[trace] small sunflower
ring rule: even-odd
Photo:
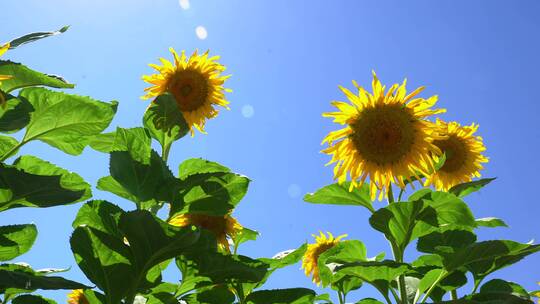
[[[9,49],[10,45],[10,43],[7,43],[2,46],[0,46],[0,57]],[[5,107],[5,100],[3,92],[0,91],[0,106]],[[7,80],[12,78],[12,76],[10,75],[0,75],[0,85],[2,80]]]
[[[235,218],[228,214],[224,216],[213,216],[201,214],[186,214],[175,215],[173,218],[169,220],[169,224],[174,226],[183,227],[191,225],[198,226],[208,230],[213,233],[216,238],[220,248],[230,252],[229,241],[228,243],[227,237],[234,238],[243,228],[239,222]]]
[[[143,80],[153,85],[145,89],[146,94],[141,98],[146,99],[155,97],[167,92],[171,93],[174,97],[178,106],[190,128],[192,136],[194,135],[194,128],[203,133],[206,120],[217,116],[218,112],[215,106],[221,106],[227,108],[228,103],[225,98],[224,92],[231,92],[223,87],[225,81],[230,75],[225,76],[221,74],[226,68],[218,62],[219,56],[209,57],[208,51],[201,55],[198,55],[196,50],[188,59],[183,50],[180,56],[173,48],[169,48],[174,57],[174,65],[169,61],[163,58],[159,58],[163,65],[149,64],[159,73],[150,75],[143,75]]]
[[[77,290],[72,290],[72,292],[68,294],[68,298],[67,302],[70,304],[89,304],[89,302],[85,295],[84,296],[84,291],[81,289],[75,289]]]
[[[316,241],[314,244],[309,244],[305,253],[302,259],[302,267],[305,271],[306,276],[313,275],[312,279],[315,284],[320,285],[321,280],[319,274],[318,259],[321,254],[333,247],[343,238],[347,236],[346,234],[339,236],[335,238],[330,232],[327,231],[328,237],[324,234],[321,231],[319,236],[313,235]]]
[[[469,126],[462,126],[456,122],[447,123],[438,118],[434,127],[438,130],[439,134],[445,137],[445,139],[438,139],[433,142],[441,151],[445,153],[445,161],[442,167],[427,178],[425,182],[425,186],[434,185],[436,189],[446,191],[455,185],[465,182],[470,182],[473,177],[481,177],[479,171],[483,169],[482,163],[487,163],[488,159],[482,154],[486,149],[480,136],[473,136],[478,129],[478,125],[472,124]]]
[[[373,72],[372,93],[368,92],[354,81],[352,82],[358,90],[357,95],[345,88],[339,86],[351,103],[337,101],[331,102],[339,111],[335,112],[323,113],[323,117],[332,117],[336,123],[347,126],[345,128],[331,132],[324,138],[323,143],[328,143],[329,147],[322,152],[333,156],[329,164],[336,163],[334,170],[334,177],[340,183],[344,182],[349,174],[351,181],[350,192],[355,187],[361,187],[369,176],[371,197],[374,201],[379,190],[379,201],[385,196],[392,182],[401,188],[405,188],[405,181],[411,177],[418,177],[418,173],[425,174],[434,170],[433,154],[438,155],[441,151],[431,143],[436,137],[431,127],[432,123],[424,119],[432,115],[445,112],[445,109],[432,109],[437,100],[437,96],[433,96],[427,99],[414,97],[424,89],[421,87],[408,94],[406,92],[406,80],[402,85],[394,84],[385,93],[385,88]]]

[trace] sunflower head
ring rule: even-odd
[[[89,304],[89,302],[85,295],[84,296],[84,291],[81,289],[75,289],[77,290],[72,290],[72,292],[68,294],[67,298],[68,298],[67,302],[70,304]]]
[[[313,235],[316,242],[313,244],[309,244],[305,253],[302,259],[302,267],[305,271],[306,276],[311,276],[314,283],[320,285],[321,280],[319,274],[318,259],[321,254],[333,247],[343,238],[348,235],[343,235],[335,237],[329,232],[327,231],[328,237],[324,234],[321,231],[319,236]]]
[[[418,173],[426,174],[434,169],[434,161],[431,154],[439,155],[441,151],[431,143],[435,136],[430,127],[432,123],[424,119],[432,115],[444,112],[444,109],[432,109],[437,100],[437,96],[433,96],[427,99],[416,97],[424,88],[420,87],[407,95],[405,80],[402,85],[394,84],[387,91],[373,72],[372,93],[368,92],[354,81],[353,83],[357,89],[356,94],[343,87],[340,87],[350,102],[335,101],[332,103],[339,111],[324,113],[323,116],[333,118],[335,123],[346,126],[339,130],[331,132],[324,138],[323,143],[327,143],[328,147],[321,152],[332,155],[330,164],[335,163],[334,176],[340,183],[345,181],[349,175],[351,182],[350,190],[361,185],[369,178],[371,196],[374,200],[378,191],[380,200],[384,197],[392,182],[402,188],[406,187],[404,182],[411,177],[417,177]]]
[[[201,214],[180,214],[175,216],[169,220],[169,224],[180,227],[185,227],[191,225],[200,227],[210,231],[216,238],[219,248],[224,250],[230,253],[230,246],[227,238],[233,239],[243,228],[237,220],[229,214],[222,216],[213,216]]]
[[[225,98],[224,92],[231,92],[223,87],[224,82],[229,76],[220,75],[226,68],[218,62],[219,56],[209,57],[208,51],[200,56],[196,51],[188,58],[183,50],[180,56],[173,48],[169,48],[174,58],[174,64],[164,58],[160,58],[162,65],[150,64],[158,73],[150,75],[144,75],[142,79],[152,85],[145,89],[146,94],[141,98],[146,99],[153,98],[167,92],[173,95],[179,109],[182,113],[191,131],[193,137],[195,128],[204,134],[204,127],[207,119],[214,118],[219,113],[215,106],[221,106],[227,108],[228,103]]]
[[[479,171],[483,169],[483,163],[487,163],[488,159],[482,154],[486,149],[480,136],[473,135],[478,130],[478,125],[472,124],[469,126],[462,126],[456,122],[447,122],[437,119],[434,129],[443,137],[432,142],[445,154],[445,160],[443,166],[428,177],[425,182],[425,186],[432,185],[438,190],[442,190],[446,191],[457,184],[471,181],[473,177],[481,177]]]

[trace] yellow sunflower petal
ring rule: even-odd
[[[222,86],[229,75],[220,75],[226,68],[217,62],[219,56],[208,57],[208,51],[199,56],[196,50],[188,59],[183,51],[179,55],[173,48],[169,48],[174,58],[172,62],[163,58],[159,59],[162,65],[153,64],[149,65],[159,74],[146,75],[141,78],[153,86],[144,89],[146,93],[142,98],[147,99],[156,97],[166,92],[168,92],[172,94],[190,129],[193,137],[195,128],[204,134],[204,127],[207,120],[217,116],[217,106],[228,108],[224,93],[230,91]]]
[[[328,236],[326,236],[321,230],[318,235],[312,235],[315,239],[315,244],[309,244],[305,253],[302,259],[302,267],[304,270],[307,277],[312,276],[312,281],[318,285],[320,285],[321,280],[319,274],[318,259],[320,255],[340,242],[343,238],[348,236],[346,234],[335,237],[329,232],[327,232]]]
[[[425,186],[433,185],[438,190],[442,190],[446,191],[458,184],[472,181],[472,177],[480,177],[480,170],[484,168],[482,164],[488,162],[488,158],[481,154],[486,150],[481,137],[474,135],[479,125],[462,126],[456,122],[447,122],[437,119],[436,124],[433,124],[434,132],[444,137],[435,141],[432,143],[445,153],[446,158],[442,167],[438,170],[433,172],[425,181]]]
[[[436,102],[436,97],[425,99],[416,97],[423,89],[423,87],[417,89],[407,95],[405,80],[401,85],[393,84],[387,91],[373,71],[372,93],[369,93],[355,82],[352,83],[358,88],[358,94],[354,94],[346,88],[340,88],[351,103],[339,102],[331,103],[339,110],[335,112],[323,113],[323,116],[334,118],[335,123],[348,125],[343,129],[331,132],[324,138],[323,143],[327,143],[329,147],[321,151],[332,156],[331,163],[335,163],[334,178],[340,182],[344,182],[348,176],[351,180],[351,190],[364,184],[365,180],[369,179],[371,198],[382,200],[391,184],[395,184],[402,189],[405,185],[404,180],[419,174],[416,171],[427,172],[434,167],[434,161],[432,157],[440,154],[440,150],[432,144],[434,137],[432,129],[428,127],[427,117],[445,111],[441,109],[432,109]]]

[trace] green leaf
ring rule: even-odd
[[[0,164],[0,211],[20,207],[49,207],[70,204],[85,200],[91,197],[90,185],[85,182],[79,175],[65,170],[45,161],[33,156],[22,156],[14,162],[13,166]]]
[[[261,290],[252,293],[247,296],[245,302],[249,304],[299,304],[314,303],[315,298],[316,294],[313,290],[305,288],[291,288],[287,289]]]
[[[346,182],[341,184],[336,183],[324,187],[318,190],[314,193],[306,194],[304,197],[304,201],[311,203],[320,204],[349,205],[358,206],[362,206],[373,212],[374,211],[370,197],[369,186],[365,183],[360,189],[356,188],[349,192],[350,182]]]
[[[60,92],[51,91],[43,88],[29,88],[22,91],[20,96],[27,99],[35,110],[31,114],[31,120],[24,135],[23,142],[28,142],[32,140],[39,140],[59,149],[64,152],[72,155],[76,155],[80,154],[93,137],[101,133],[110,123],[114,116],[117,106],[117,102],[109,103],[105,103],[82,96],[65,94]]]
[[[236,247],[237,247],[241,244],[248,241],[255,241],[260,234],[256,231],[248,228],[243,227],[242,230],[235,235],[233,241]]]
[[[155,287],[151,288],[149,292],[144,295],[147,300],[146,304],[178,304],[179,301],[176,299],[175,294],[177,291],[179,286],[176,284],[169,283],[163,282],[165,283],[161,283]]]
[[[16,132],[20,130],[29,124],[30,120],[30,113],[34,111],[33,107],[26,99],[20,98],[16,98],[11,95],[7,95],[6,98],[5,107],[0,106],[0,132],[7,133],[11,133]]]
[[[335,271],[339,273],[355,276],[367,282],[373,283],[377,281],[381,281],[390,282],[394,280],[399,276],[404,274],[412,269],[410,265],[389,260],[379,261],[381,262],[374,261],[349,263],[337,267]]]
[[[7,261],[19,256],[27,252],[32,246],[37,236],[37,229],[35,225],[31,224],[24,225],[20,225],[0,226],[0,261]]]
[[[0,85],[0,90],[8,93],[14,90],[27,87],[38,86],[44,86],[56,88],[74,88],[73,84],[68,83],[60,77],[44,74],[33,70],[19,63],[8,61],[0,60],[0,75],[10,75],[15,77],[2,81]]]
[[[136,196],[132,194],[127,190],[117,181],[111,176],[101,177],[98,181],[96,188],[100,190],[109,192],[114,194],[118,196],[136,203],[140,203],[140,199]]]
[[[70,241],[76,260],[79,266],[90,280],[105,292],[106,303],[116,303],[124,297],[133,297],[138,292],[144,291],[159,281],[159,269],[155,267],[165,262],[188,249],[200,239],[200,231],[172,226],[143,210],[121,213],[117,228],[116,225],[118,209],[110,203],[98,202],[99,203],[87,204],[86,210],[79,214],[76,221],[82,224],[84,218],[90,225],[80,226],[76,228]],[[116,229],[120,230],[120,234],[115,233]]]
[[[92,148],[101,152],[108,153],[115,151],[125,151],[129,152],[132,158],[136,161],[141,163],[148,164],[150,159],[151,151],[151,139],[146,129],[142,128],[136,128],[126,129],[118,127],[116,131],[111,133],[105,133],[97,135],[90,141],[90,145]]]
[[[356,302],[355,304],[383,304],[383,302],[381,302],[375,299],[371,298],[365,298],[361,300]]]
[[[512,241],[502,240],[498,240],[494,241],[489,241],[473,244],[456,253],[456,262],[458,262],[462,259],[468,262],[466,267],[473,275],[476,282],[480,281],[487,276],[496,271],[520,261],[525,257],[536,252],[540,251],[540,245],[524,244]],[[449,257],[449,262],[454,262],[454,257]],[[490,252],[482,252],[482,250],[490,250]]]
[[[334,272],[335,266],[347,263],[362,262],[368,261],[367,255],[367,251],[364,244],[357,240],[346,240],[338,243],[334,246],[323,252],[318,258],[317,262],[319,269],[319,273],[323,286],[335,283],[347,277],[342,274]],[[341,282],[342,285],[346,283],[346,280]]]
[[[179,179],[185,179],[192,175],[206,173],[227,173],[231,172],[230,169],[216,162],[206,160],[199,158],[191,158],[193,159],[188,159],[182,162],[179,167]]]
[[[58,303],[51,299],[48,299],[38,295],[24,294],[26,295],[21,295],[13,299],[11,303],[14,304],[54,304]]]
[[[472,229],[476,227],[476,221],[471,211],[465,202],[456,196],[450,193],[438,191],[432,191],[428,189],[430,191],[421,192],[417,192],[417,194],[423,194],[420,196],[415,194],[415,201],[423,201],[426,205],[435,209],[437,213],[437,219],[440,226],[450,227],[455,228]]]
[[[470,182],[459,184],[453,187],[448,191],[461,198],[479,190],[492,181],[496,179],[497,178],[486,178],[482,179]]]
[[[29,267],[13,264],[2,264],[0,267],[0,289],[12,288],[32,290],[37,289],[51,290],[64,289],[82,289],[89,288],[91,287],[56,276],[45,276],[36,272]]]
[[[236,298],[234,294],[225,286],[216,286],[205,290],[199,291],[196,293],[190,294],[182,298],[183,301],[190,304],[233,304]]]
[[[399,247],[400,252],[404,252],[405,249],[410,242],[415,239],[431,232],[439,226],[438,219],[438,215],[435,209],[421,201],[413,202],[401,202],[392,204],[376,211],[370,218],[370,223],[373,228],[384,233],[388,239]]]
[[[278,269],[295,264],[301,260],[307,249],[308,244],[304,243],[304,244],[296,249],[283,251],[277,254],[271,258],[259,258],[259,260],[269,265],[271,269]]]
[[[0,136],[0,158],[9,151],[16,147],[18,145],[18,141],[14,138],[6,136]]]
[[[433,253],[438,254],[442,252],[453,253],[460,249],[472,244],[476,241],[476,235],[470,231],[464,230],[449,230],[442,232],[434,232],[428,235],[422,237],[418,240],[417,247],[418,251],[428,253]]]
[[[150,105],[146,111],[143,118],[143,124],[145,128],[149,130],[151,137],[155,139],[160,143],[162,147],[170,146],[170,144],[186,135],[189,131],[189,127],[186,122],[182,113],[179,109],[174,98],[171,94],[166,93],[157,97]]]
[[[23,36],[17,38],[10,41],[10,45],[9,50],[14,49],[24,44],[34,42],[38,40],[52,36],[58,35],[65,32],[69,29],[69,26],[65,26],[60,29],[56,31],[48,32],[38,32],[27,34]]]
[[[246,193],[250,182],[249,178],[244,176],[232,173],[203,173],[191,175],[180,182],[180,196],[182,204],[178,205],[174,204],[171,205],[171,215],[178,213],[199,213],[216,216],[222,216],[228,213],[239,203]]]
[[[77,263],[88,279],[92,282],[105,293],[105,303],[109,304],[118,303],[125,297],[128,291],[132,286],[133,279],[136,275],[131,262],[131,253],[122,240],[110,235],[90,227],[77,227],[74,231],[70,240],[71,248]]]
[[[483,285],[480,289],[480,293],[495,293],[510,294],[526,299],[530,299],[529,293],[520,285],[513,282],[506,281],[499,279],[493,279],[483,284]]]
[[[491,217],[488,217],[484,218],[476,219],[476,222],[478,226],[494,228],[495,227],[508,227],[508,226],[502,219]]]
[[[93,201],[89,201],[80,208],[72,225],[74,229],[81,226],[86,226],[117,237],[120,238],[124,238],[118,227],[118,223],[121,217],[125,212],[118,206],[106,201],[100,200],[95,200]]]
[[[213,284],[234,283],[258,283],[264,279],[269,267],[267,263],[241,255],[232,255],[208,251],[202,253],[200,250],[187,252],[177,259],[177,264],[183,274],[183,277],[190,277],[187,272],[190,272],[192,276],[208,278]]]
[[[123,188],[140,202],[144,202],[153,199],[165,201],[169,201],[173,200],[174,191],[176,179],[168,168],[166,164],[155,151],[152,151],[150,159],[147,164],[139,162],[133,158],[129,152],[123,151],[114,151],[110,153],[110,171],[111,175]],[[101,189],[106,189],[111,187],[103,187],[103,180],[101,184]]]

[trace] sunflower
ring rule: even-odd
[[[361,187],[369,176],[371,197],[373,201],[380,190],[379,201],[384,197],[392,183],[396,184],[401,188],[405,188],[405,181],[414,177],[418,178],[418,174],[425,174],[434,170],[434,161],[431,156],[440,154],[439,149],[431,143],[437,136],[432,129],[433,123],[424,119],[430,116],[446,111],[442,109],[431,109],[437,101],[437,96],[433,96],[427,99],[415,97],[424,89],[421,87],[406,95],[406,79],[402,85],[393,84],[385,94],[385,89],[373,71],[372,93],[368,92],[354,81],[352,82],[358,90],[358,95],[345,88],[339,86],[351,103],[336,101],[331,103],[340,111],[335,112],[323,113],[323,117],[332,117],[336,123],[347,126],[345,128],[331,132],[324,138],[323,143],[328,143],[329,147],[321,152],[332,155],[332,159],[328,164],[336,163],[334,170],[334,177],[339,183],[343,183],[349,174],[351,179],[350,192],[356,187]]]
[[[456,122],[447,123],[438,118],[434,127],[445,139],[436,140],[433,142],[441,151],[445,153],[445,160],[443,166],[426,178],[425,186],[434,185],[436,189],[446,191],[455,185],[465,182],[470,182],[473,177],[481,177],[479,171],[483,169],[482,163],[487,163],[488,159],[481,154],[486,150],[481,137],[473,135],[478,130],[478,125],[472,124],[469,126],[462,126]]]
[[[167,92],[171,93],[175,98],[178,108],[182,113],[191,131],[192,137],[194,134],[194,128],[203,133],[206,120],[216,117],[218,113],[215,105],[227,108],[228,103],[225,98],[224,92],[231,92],[223,87],[225,81],[230,75],[225,76],[220,74],[225,70],[224,66],[217,62],[219,56],[209,57],[208,51],[201,55],[198,55],[196,50],[188,59],[183,50],[180,56],[173,48],[169,48],[174,57],[174,65],[169,61],[163,58],[159,58],[163,65],[149,64],[159,73],[150,75],[143,75],[143,80],[153,85],[145,89],[146,94],[141,98],[146,99],[155,97]]]
[[[9,49],[10,45],[10,43],[7,43],[2,46],[0,46],[0,57]],[[5,102],[4,93],[0,91],[0,106],[5,107]],[[0,85],[2,80],[7,80],[12,78],[12,76],[8,75],[0,75]]]
[[[173,218],[169,220],[169,224],[174,226],[183,227],[193,225],[209,230],[216,238],[218,243],[219,248],[223,249],[230,252],[229,241],[228,243],[227,237],[234,238],[243,228],[235,218],[228,214],[221,216],[213,216],[201,214],[189,214],[187,213],[174,216]]]
[[[89,304],[89,302],[85,295],[84,296],[84,291],[81,289],[75,289],[77,290],[72,290],[72,292],[67,296],[68,298],[67,302],[70,304]]]
[[[538,304],[540,304],[540,292],[538,292],[534,295],[537,297],[538,297]],[[540,285],[540,282],[537,283]]]
[[[302,259],[302,268],[305,269],[305,275],[308,276],[313,275],[312,279],[315,284],[320,285],[321,280],[319,274],[318,259],[321,254],[333,247],[343,238],[347,236],[346,234],[339,236],[335,238],[330,232],[327,231],[328,237],[321,231],[319,236],[315,235],[312,235],[316,241],[314,244],[309,244],[305,253]]]

